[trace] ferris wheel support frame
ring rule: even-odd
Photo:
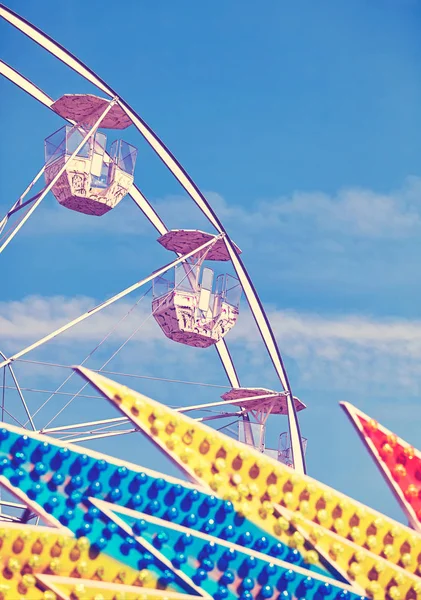
[[[52,110],[53,99],[46,94],[33,83],[0,59],[0,73],[25,92],[43,105]],[[142,211],[144,215],[157,231],[161,235],[168,233],[168,229],[158,214],[139,189],[133,184],[130,190],[129,195],[138,208]],[[221,339],[215,345],[216,350],[232,388],[239,388],[240,384],[231,355],[230,354],[225,340]],[[253,444],[253,436],[251,428],[248,424],[250,420],[247,412],[243,412],[242,417],[245,424],[245,431],[248,435],[248,441]],[[4,222],[14,213],[18,211],[31,201],[37,198],[41,192],[40,192],[30,200],[23,204],[16,203],[5,217]],[[75,124],[74,120],[66,119],[73,125]]]
[[[292,390],[272,328],[253,284],[241,259],[237,256],[234,246],[221,222],[200,190],[181,165],[153,131],[126,102],[119,98],[118,103],[129,117],[137,129],[178,181],[218,232],[226,235],[225,241],[235,270],[244,290],[246,297],[262,338],[277,374],[285,391],[290,394],[287,398],[288,416],[293,466],[300,473],[306,473],[305,460],[299,424],[293,400]],[[113,98],[119,96],[109,86],[81,61],[66,49],[36,27],[0,3],[0,15],[8,22],[106,94]]]
[[[53,100],[30,81],[0,59],[0,73],[32,97],[51,110]],[[169,232],[168,228],[140,190],[133,184],[128,194],[136,205],[143,213],[161,236]],[[215,348],[232,388],[240,388],[240,382],[231,356],[227,345],[224,339],[220,339],[215,345]],[[243,411],[241,417],[244,423],[244,431],[247,443],[254,445],[254,438],[249,416],[247,412]],[[37,198],[42,193],[40,192],[30,200],[22,204],[20,198],[4,217],[4,226],[11,215],[21,209],[27,204]],[[71,124],[75,124],[74,120],[67,119]]]
[[[46,107],[52,110],[53,99],[51,98],[30,81],[14,69],[5,63],[0,58],[0,73],[24,91]],[[140,190],[133,184],[128,194],[136,205],[143,213],[151,224],[152,224],[161,236],[169,232],[168,228]],[[227,345],[225,339],[221,339],[215,344],[215,348],[232,388],[240,388],[240,382],[234,364]],[[253,435],[249,421],[248,413],[244,412],[242,416],[245,426],[245,433],[249,444],[253,442]],[[7,214],[4,220],[4,226],[12,213],[24,208],[24,204],[19,204],[19,200]],[[74,124],[74,121],[67,119],[70,123]],[[32,199],[35,200],[39,194]]]
[[[0,59],[0,73],[21,89],[26,93],[51,110],[53,100],[34,84]],[[133,184],[129,192],[129,196],[160,235],[164,235],[169,231],[165,224],[140,190]],[[239,388],[240,384],[231,355],[230,354],[225,340],[221,339],[215,345],[219,357],[232,388]],[[24,208],[21,204],[17,209]],[[10,216],[11,212],[10,210],[6,217]],[[74,121],[68,120],[73,125]]]

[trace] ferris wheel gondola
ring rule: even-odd
[[[71,95],[67,94],[58,99],[51,107],[55,112],[67,120],[76,123],[72,126],[66,125],[45,139],[45,178],[48,186],[59,170],[65,165],[65,170],[54,184],[51,191],[61,205],[84,214],[100,216],[111,210],[126,196],[134,182],[134,171],[138,150],[123,140],[115,140],[107,153],[107,138],[105,133],[98,131],[88,137],[86,142],[74,156],[74,151],[92,127],[99,115],[105,114],[99,124],[98,129],[124,129],[131,125],[131,121],[118,105],[113,103],[106,115],[105,113],[109,104],[105,99],[88,94]]]

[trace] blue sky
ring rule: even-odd
[[[202,189],[241,248],[245,262],[272,320],[294,391],[309,407],[301,414],[302,432],[308,439],[308,473],[401,520],[401,514],[337,404],[340,399],[350,401],[414,444],[420,441],[421,321],[420,317],[421,199],[421,14],[419,1],[288,2],[236,2],[190,3],[125,1],[124,10],[112,2],[57,4],[46,0],[41,7],[10,0],[7,4],[76,54],[136,109],[166,143]],[[0,319],[3,352],[12,353],[169,261],[169,255],[155,242],[156,234],[127,198],[114,211],[98,219],[64,210],[49,196],[4,254]],[[1,214],[7,211],[43,163],[43,139],[61,125],[60,119],[7,82],[1,80],[3,140],[1,158],[5,174],[0,181]],[[200,352],[166,341],[150,318],[140,332],[109,366],[114,370],[227,385],[213,350]],[[135,181],[170,227],[210,227],[132,127],[123,137],[140,148]],[[1,57],[52,96],[96,90],[6,24],[0,23]],[[72,365],[81,361],[138,298],[138,294],[29,357]],[[228,338],[244,385],[278,387],[244,303],[239,323]],[[164,385],[137,379],[132,386],[172,405],[216,400],[223,389]],[[151,468],[172,469],[154,452],[147,455],[145,442],[130,435],[116,443],[98,442],[92,446],[133,459],[134,453]],[[150,298],[145,298],[137,312],[103,345],[87,365],[97,369],[150,312]],[[15,368],[27,388],[55,389],[66,372],[19,364]],[[79,398],[60,416],[65,423],[85,415],[113,414],[100,402]],[[287,423],[274,417],[268,427],[273,444]],[[28,401],[34,409],[48,396],[28,392]],[[49,408],[39,415],[39,427],[48,422]],[[66,400],[51,401],[51,416]],[[63,390],[78,389],[74,377]]]

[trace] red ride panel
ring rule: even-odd
[[[394,434],[378,424],[376,421],[363,417],[356,411],[353,415],[361,424],[365,438],[371,441],[377,453],[377,459],[386,476],[395,482],[402,492],[405,500],[412,507],[419,522],[421,522],[421,459],[419,454],[412,446],[401,440]]]

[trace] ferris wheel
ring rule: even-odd
[[[26,416],[25,427],[80,444],[95,439],[106,439],[135,432],[124,417],[89,420],[79,419],[60,426],[52,426],[56,414],[41,423],[42,409],[57,394],[66,395],[62,388],[70,376],[54,390],[43,390],[49,397],[34,409],[25,401],[26,390],[20,385],[14,369],[15,364],[28,360],[30,353],[132,293],[140,290],[152,293],[151,314],[162,334],[172,341],[175,353],[181,344],[195,348],[197,352],[212,352],[211,345],[215,348],[228,381],[221,396],[211,402],[177,407],[180,412],[190,412],[201,421],[223,422],[223,427],[239,440],[305,473],[306,440],[301,436],[297,413],[306,407],[293,393],[271,325],[241,257],[241,251],[232,239],[209,202],[185,170],[155,133],[121,96],[71,53],[33,25],[4,6],[0,6],[0,15],[11,25],[98,89],[100,95],[68,93],[55,100],[11,66],[0,60],[0,73],[27,94],[64,119],[63,126],[54,133],[47,132],[44,143],[45,159],[38,172],[0,222],[0,253],[4,252],[49,192],[65,209],[99,217],[115,208],[121,201],[131,199],[156,231],[158,243],[172,254],[172,260],[113,296],[11,355],[0,353],[1,420],[17,420],[13,410],[17,395]],[[170,229],[135,183],[137,148],[120,138],[107,144],[107,135],[133,126],[176,179],[207,220],[210,232],[197,229]],[[227,344],[232,330],[240,318],[240,299],[242,295],[247,302],[279,381],[279,390],[266,389],[259,380],[254,387],[243,387]],[[280,435],[278,445],[266,441],[266,425],[270,415],[287,415],[288,432]],[[33,517],[23,507],[2,496],[0,500],[0,518],[7,520],[27,520]],[[76,393],[68,393],[62,413],[77,395],[82,396],[85,385]],[[84,365],[103,340],[85,357],[79,357]],[[114,356],[115,351],[100,369],[102,373]],[[13,402],[7,402],[8,394],[13,394]],[[228,266],[221,271],[223,262]],[[131,376],[145,377],[135,373]]]

